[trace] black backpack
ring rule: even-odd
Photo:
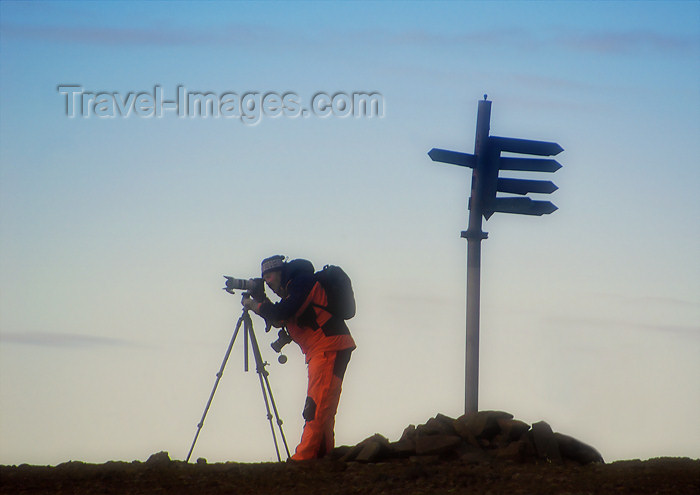
[[[356,312],[356,304],[350,278],[341,267],[333,265],[327,265],[320,271],[316,272],[314,276],[322,286],[327,294],[328,304],[326,308],[331,314],[346,320],[353,318]]]

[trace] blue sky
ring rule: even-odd
[[[0,400],[0,463],[54,464],[68,460],[144,459],[162,449],[184,459],[240,310],[239,300],[221,291],[222,275],[257,276],[260,259],[276,253],[344,266],[354,280],[359,314],[349,323],[359,346],[351,361],[337,419],[337,444],[355,443],[376,432],[396,440],[404,427],[440,413],[459,416],[464,400],[466,242],[458,236],[466,227],[470,176],[466,169],[431,162],[426,153],[433,147],[472,152],[478,100],[487,92],[492,102],[491,134],[559,142],[566,151],[557,157],[564,167],[550,177],[560,188],[550,198],[560,210],[542,218],[495,214],[485,225],[482,265],[480,408],[506,410],[528,423],[541,420],[598,448],[607,460],[673,455],[699,457],[700,431],[694,416],[700,405],[700,301],[699,146],[700,124],[700,5],[696,2],[659,2],[163,3],[4,2],[0,4]],[[294,92],[307,107],[315,93],[377,92],[383,96],[382,117],[264,117],[254,126],[237,119],[194,117],[67,117],[58,86],[74,84],[88,92],[126,95],[160,88],[171,99],[180,85],[198,93]],[[274,454],[256,376],[243,373],[240,348],[232,356],[193,455],[215,460],[272,461]],[[290,444],[297,445],[307,373],[298,350],[290,347],[284,367],[269,353],[271,379]],[[255,320],[264,353],[272,340]]]

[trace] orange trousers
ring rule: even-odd
[[[291,459],[296,461],[314,459],[323,457],[334,448],[334,431],[335,417],[339,402],[343,378],[351,355],[352,349],[337,351],[329,351],[313,354],[308,362],[308,389],[303,414],[305,421],[301,441]]]

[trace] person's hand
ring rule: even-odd
[[[242,306],[247,310],[251,310],[255,312],[257,312],[258,306],[259,308],[260,303],[257,302],[247,294],[243,296],[242,301]]]

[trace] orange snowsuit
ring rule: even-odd
[[[325,290],[314,277],[312,264],[305,260],[296,260],[286,263],[286,296],[276,304],[266,301],[259,306],[259,314],[269,321],[284,323],[290,336],[302,348],[308,368],[308,381],[307,396],[302,416],[305,422],[301,440],[292,459],[301,460],[320,458],[333,449],[335,416],[339,402],[343,378],[352,352],[355,348],[355,343],[344,320],[326,311],[327,297]]]

